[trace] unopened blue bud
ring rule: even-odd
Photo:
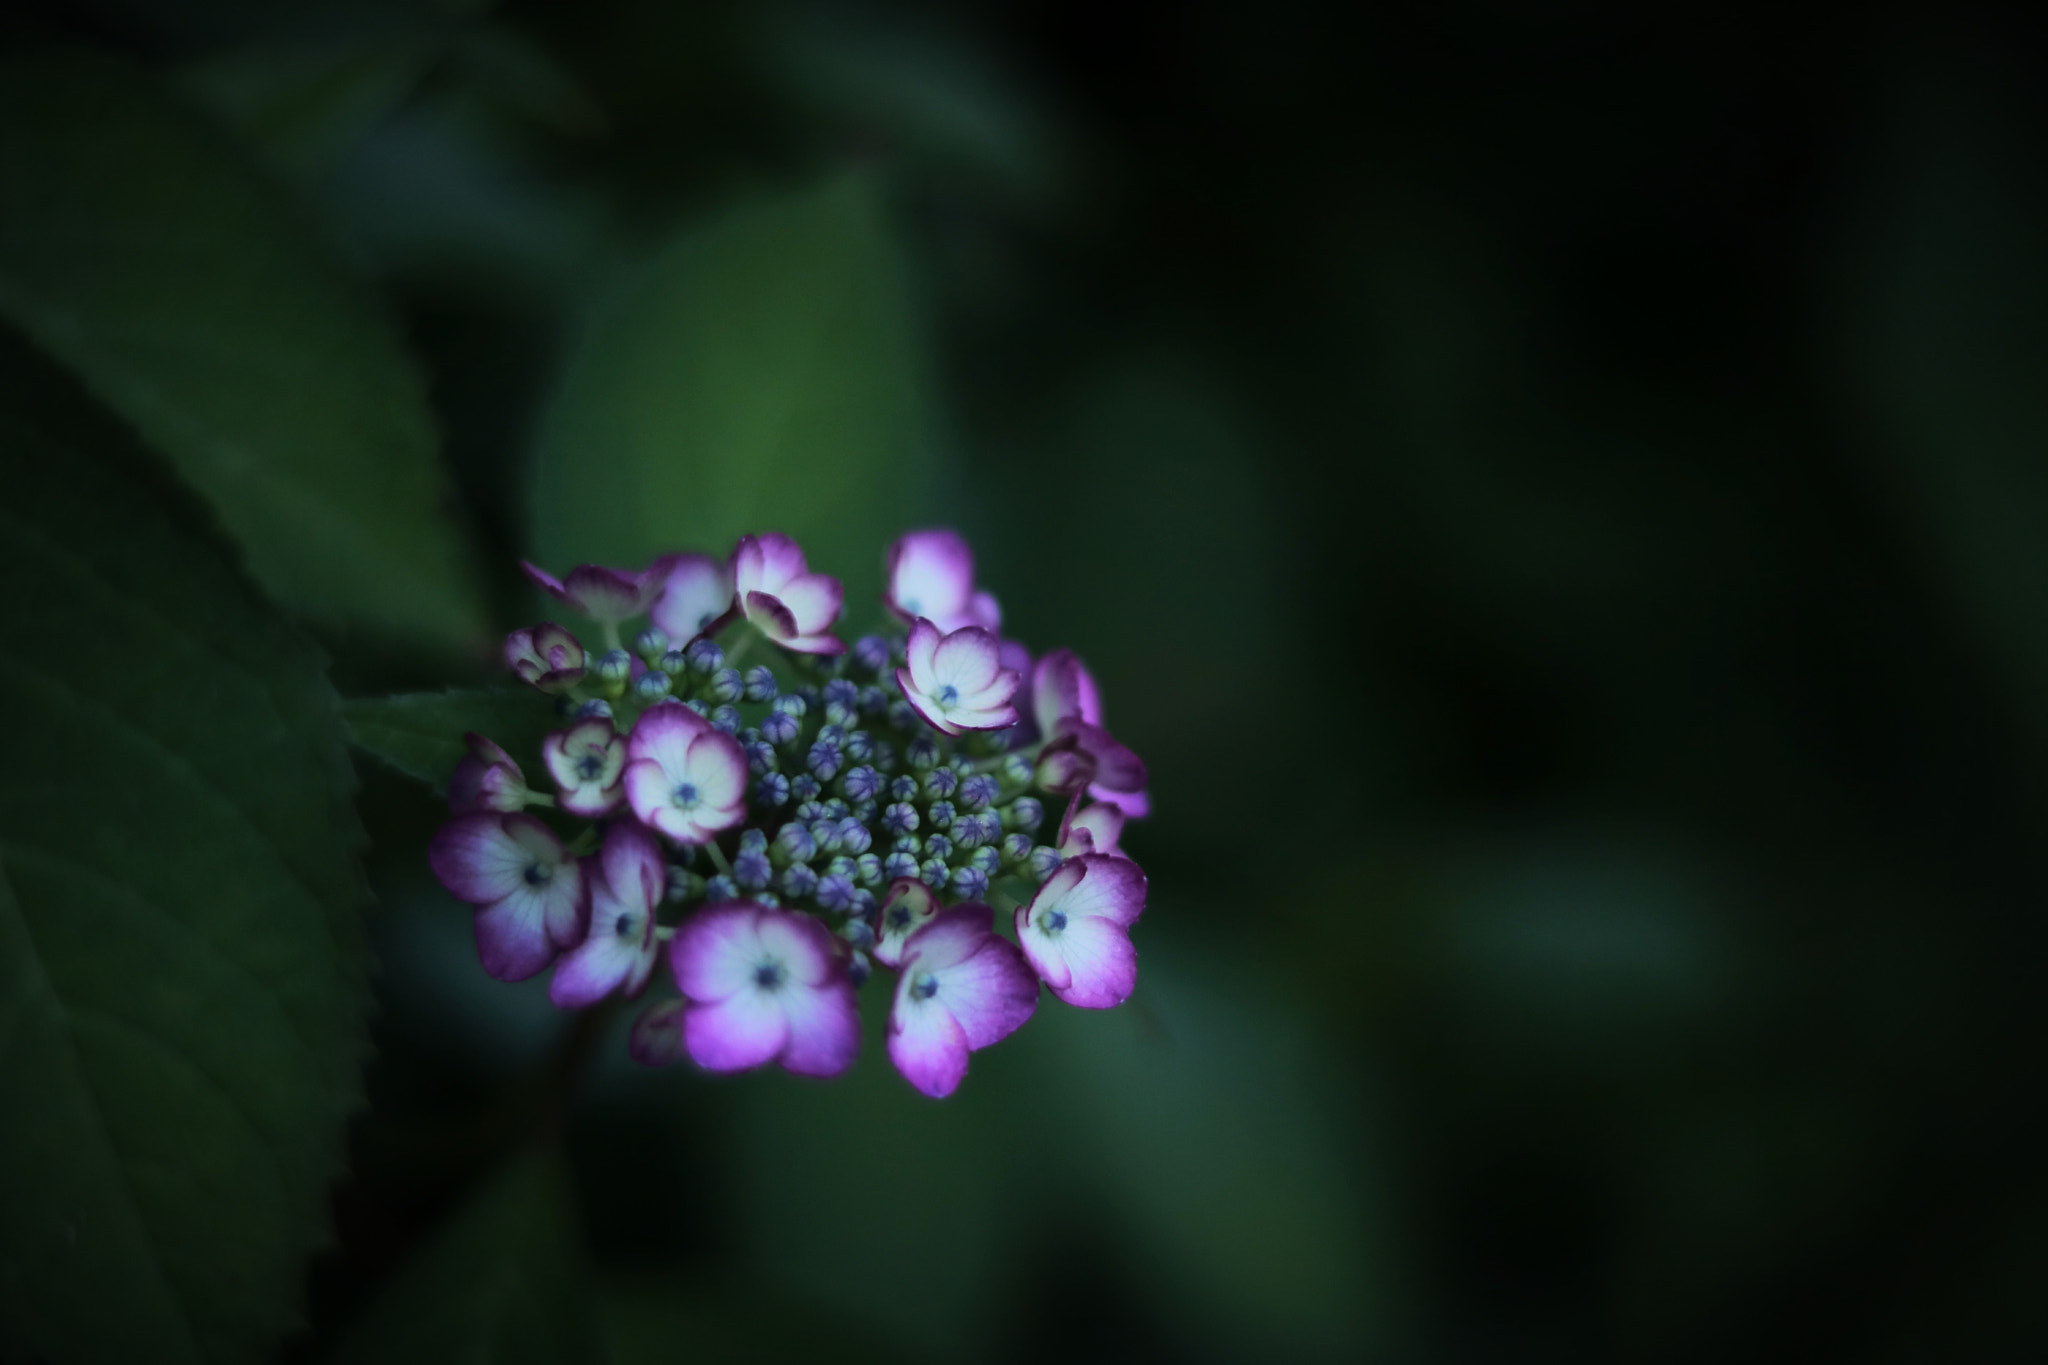
[[[794,799],[801,801],[817,799],[821,795],[822,788],[818,781],[807,773],[795,775],[791,780],[791,791]]]
[[[742,851],[765,851],[768,845],[767,835],[761,828],[751,826],[742,830],[738,840],[738,848]]]
[[[761,731],[758,726],[749,726],[743,728],[737,736],[741,741],[743,745],[762,741]]]
[[[880,884],[883,874],[883,860],[874,852],[864,852],[855,859],[855,878],[860,885],[870,887]]]
[[[880,804],[872,800],[849,802],[849,814],[863,825],[873,825],[877,822]]]
[[[950,880],[953,893],[963,899],[977,899],[987,892],[988,878],[984,872],[972,866],[963,866],[952,871]]]
[[[1036,832],[1043,822],[1044,814],[1041,802],[1033,797],[1022,797],[1003,809],[1002,816],[1006,828],[1029,834]]]
[[[696,698],[685,699],[682,704],[699,716],[708,718],[711,709],[706,702]]]
[[[805,801],[798,805],[793,813],[794,818],[809,824],[824,818],[827,813],[823,802],[814,799]]]
[[[963,780],[955,799],[961,809],[971,812],[978,812],[991,806],[1000,793],[1000,782],[990,774],[976,774]]]
[[[745,687],[741,674],[733,668],[720,668],[711,675],[708,684],[708,695],[714,702],[728,704],[738,701],[744,694]]]
[[[956,812],[950,801],[941,800],[933,802],[928,808],[926,817],[927,822],[934,830],[943,831],[950,829],[956,818]]]
[[[806,763],[808,770],[821,781],[828,781],[836,775],[843,765],[844,759],[838,745],[830,740],[819,740],[809,748]]]
[[[773,709],[775,713],[790,715],[800,720],[806,715],[808,709],[807,704],[801,695],[794,693],[783,693],[774,698]]]
[[[848,732],[841,745],[850,760],[861,763],[866,763],[876,756],[877,748],[876,742],[868,732],[861,730],[853,730]]]
[[[757,775],[777,771],[778,761],[773,746],[763,739],[755,739],[750,741],[742,740],[742,748],[747,757],[750,771]]]
[[[1020,789],[1028,786],[1033,776],[1034,769],[1030,760],[1023,755],[1012,753],[1003,759],[998,771],[1004,785],[1011,789]]]
[[[715,642],[707,638],[700,638],[691,642],[684,651],[687,664],[691,672],[700,677],[708,677],[717,671],[724,663],[724,652]]]
[[[825,875],[845,876],[850,880],[854,878],[857,872],[857,863],[853,857],[842,854],[831,858],[822,870]]]
[[[739,712],[731,705],[720,705],[713,709],[709,718],[714,728],[729,735],[735,735],[741,727],[741,718]]]
[[[817,854],[817,845],[808,826],[799,820],[784,825],[777,835],[773,845],[777,860],[798,863],[806,862]]]
[[[859,667],[869,673],[879,673],[890,665],[890,650],[888,642],[880,636],[869,635],[858,638],[851,651],[852,661]]]
[[[844,923],[838,931],[841,937],[856,949],[867,949],[873,946],[875,937],[872,926],[863,918],[856,915]],[[819,903],[827,909],[834,909],[839,907],[825,905],[825,892],[821,885]],[[850,890],[847,897],[849,910],[853,897]]]
[[[806,704],[812,710],[818,709],[822,704],[822,694],[817,686],[805,683],[796,689],[796,693]]]
[[[889,785],[889,794],[892,799],[899,802],[910,802],[918,796],[918,784],[916,778],[906,775],[893,778]]]
[[[899,698],[889,702],[885,710],[885,718],[890,725],[901,731],[914,733],[922,727],[924,722],[915,709],[905,700]]]
[[[849,855],[858,855],[866,852],[872,846],[872,836],[863,823],[849,815],[840,820],[838,834],[838,847]]]
[[[704,879],[683,867],[671,866],[667,868],[666,885],[666,899],[671,903],[681,903],[695,899],[703,894]]]
[[[951,870],[943,859],[929,858],[921,866],[918,876],[933,888],[943,888],[948,885]]]
[[[708,902],[715,903],[734,901],[740,899],[739,889],[732,877],[720,874],[706,880],[704,888],[704,897]]]
[[[596,661],[594,671],[597,679],[609,689],[620,688],[631,676],[632,656],[622,649],[608,651]]]
[[[659,627],[649,626],[638,633],[632,643],[632,651],[651,667],[670,647],[669,637]]]
[[[592,719],[613,719],[613,709],[607,701],[597,698],[590,698],[575,704],[571,714],[572,718],[577,720]]]
[[[759,905],[771,908],[781,906],[781,897],[766,891],[751,893],[750,900]]]
[[[997,834],[986,830],[979,815],[964,815],[955,821],[949,831],[957,847],[967,849],[979,847],[993,842]]]
[[[815,738],[816,740],[830,743],[836,746],[843,745],[846,734],[845,729],[841,726],[828,721],[821,726]]]
[[[897,802],[889,806],[883,811],[881,822],[884,829],[892,834],[909,834],[919,827],[920,819],[915,808],[906,802]]]
[[[839,835],[836,821],[826,818],[820,818],[810,822],[808,827],[818,849],[827,854],[839,851]]]
[[[850,956],[846,970],[849,981],[857,989],[865,985],[872,973],[872,966],[866,953],[856,949]]]
[[[792,900],[800,900],[814,895],[819,885],[819,877],[806,863],[794,863],[784,869],[780,879],[780,890]]]
[[[857,709],[862,716],[871,718],[885,715],[888,703],[888,695],[880,686],[868,685],[860,689],[857,701]]]
[[[790,798],[791,783],[787,777],[777,771],[762,774],[752,786],[752,798],[757,805],[772,809],[784,805]]]
[[[872,891],[857,888],[854,893],[850,913],[863,918],[871,920],[876,908],[876,901]]]
[[[1048,880],[1064,860],[1057,849],[1044,845],[1037,845],[1032,849],[1026,864],[1028,871],[1033,878],[1040,882]]]
[[[1029,835],[1020,832],[1006,835],[999,846],[1003,867],[1019,867],[1028,861],[1034,843]]]
[[[686,656],[681,649],[671,648],[654,661],[652,667],[673,678],[681,676],[685,673],[687,666]]]
[[[839,789],[850,802],[873,800],[882,785],[879,775],[870,765],[862,764],[848,770],[840,780]]]
[[[825,719],[833,725],[841,727],[850,726],[857,719],[857,713],[850,707],[836,701],[826,701],[824,709]]]
[[[922,787],[925,795],[932,798],[951,798],[960,786],[960,776],[949,768],[939,767],[925,773],[922,783]]]
[[[796,716],[777,710],[765,717],[760,728],[764,740],[777,747],[789,747],[798,738],[801,728],[801,722]]]
[[[920,860],[916,853],[899,850],[890,853],[882,862],[884,875],[890,879],[919,876]]]
[[[744,851],[735,857],[732,864],[732,878],[740,887],[750,890],[766,889],[774,873],[770,858],[763,851]]]
[[[667,675],[657,670],[649,670],[636,679],[633,685],[633,692],[640,701],[651,703],[657,701],[669,694],[672,686],[672,680]]]
[[[860,686],[850,680],[839,677],[826,683],[822,690],[822,698],[828,705],[835,702],[850,708],[856,705]]]
[[[818,905],[829,912],[845,911],[850,906],[854,889],[851,879],[834,874],[819,878],[815,894]]]
[[[924,852],[927,859],[949,859],[952,855],[954,848],[953,843],[945,834],[933,833],[924,840]]]
[[[966,865],[980,870],[986,877],[993,878],[1001,868],[1001,858],[996,848],[992,846],[984,846],[975,849],[968,858]]]
[[[747,669],[743,677],[744,697],[748,702],[759,702],[770,701],[778,695],[779,685],[773,671],[765,666],[757,665]]]
[[[836,796],[824,798],[822,804],[827,815],[835,819],[843,818],[850,813],[850,808],[845,800]]]

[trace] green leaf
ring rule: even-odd
[[[925,428],[925,372],[908,304],[902,264],[873,181],[850,174],[802,195],[740,208],[681,238],[622,284],[592,318],[543,425],[533,483],[535,549],[551,569],[589,561],[640,566],[664,551],[693,548],[722,554],[745,532],[781,529],[802,542],[813,568],[844,578],[853,628],[867,620],[878,589],[886,540],[920,520],[932,474]]]
[[[495,1176],[405,1263],[353,1328],[333,1359],[340,1365],[358,1361],[389,1365],[462,1361],[481,1365],[529,1361],[560,1365],[603,1358],[604,1331],[590,1286],[572,1193],[564,1166],[553,1154],[522,1155]]]
[[[288,199],[259,176],[213,126],[126,68],[98,59],[43,53],[0,64],[0,310],[79,376],[200,490],[246,553],[251,571],[278,597],[315,615],[438,643],[481,636],[484,611],[456,534],[441,510],[447,497],[423,384],[386,316],[328,252]]]
[[[0,766],[0,1174],[0,1357],[85,1361],[261,1360],[298,1319],[306,1255],[326,1238],[326,1188],[344,1160],[344,1117],[357,1104],[368,1001],[357,827],[336,708],[318,652],[278,617],[204,528],[209,518],[119,427],[43,361],[0,333],[0,571],[9,648],[0,660],[0,709],[15,720]]]
[[[405,694],[381,698],[357,698],[344,701],[342,711],[349,741],[400,771],[440,789],[465,752],[464,735],[472,730],[496,741],[523,764],[537,759],[541,738],[560,724],[550,699],[530,690],[494,689]]]

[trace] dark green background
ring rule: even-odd
[[[390,329],[421,378],[351,370],[373,414],[366,442],[421,454],[400,494],[348,483],[388,581],[337,550],[329,580],[284,571],[305,528],[208,485],[213,448],[138,416],[117,357],[74,346],[52,307],[9,295],[9,367],[26,336],[80,378],[205,493],[250,569],[320,638],[346,696],[488,682],[489,634],[537,618],[514,561],[723,548],[737,528],[795,530],[869,624],[885,540],[937,520],[969,533],[1015,634],[1090,661],[1117,731],[1149,760],[1158,814],[1125,841],[1152,877],[1137,998],[1108,1016],[1047,1006],[941,1106],[888,1070],[874,1017],[861,1064],[840,1083],[636,1071],[611,1024],[582,1029],[476,966],[467,917],[426,875],[433,795],[359,758],[379,974],[367,1092],[288,1359],[2003,1360],[2048,1350],[2041,1052],[2048,907],[2048,34],[1986,8],[1570,5],[464,3],[29,2],[0,23],[12,73],[91,52],[177,106],[227,170],[201,227],[152,217],[214,163],[161,161],[117,98],[39,104],[35,133],[128,237],[55,237],[0,269],[148,316],[212,412],[269,424],[275,460],[308,459],[354,409],[264,408],[266,383],[203,359],[224,317],[334,318],[312,355]],[[323,245],[319,268],[232,245],[277,219]]]

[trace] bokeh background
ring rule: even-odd
[[[941,1105],[910,1092],[875,1045],[840,1084],[637,1071],[615,1037],[482,976],[464,913],[425,874],[435,797],[363,758],[358,807],[371,832],[379,1006],[368,1092],[292,1359],[389,1358],[464,1301],[505,1330],[441,1344],[448,1359],[518,1359],[527,1314],[574,1321],[579,1348],[617,1360],[1999,1360],[2048,1352],[2041,1045],[2048,938],[2048,46],[2041,23],[1971,6],[1443,5],[768,3],[28,0],[5,25],[7,43],[82,45],[147,71],[275,184],[381,295],[423,370],[459,523],[499,630],[539,614],[514,561],[626,560],[781,526],[870,603],[888,537],[936,521],[967,532],[1018,636],[1077,649],[1103,681],[1112,723],[1150,761],[1157,814],[1125,841],[1152,877],[1138,997],[1107,1015],[1048,1007]],[[316,620],[345,695],[486,681],[483,650]],[[541,1245],[508,1281],[492,1259],[525,1238]]]

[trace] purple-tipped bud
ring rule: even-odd
[[[774,711],[764,718],[760,727],[763,739],[775,747],[788,747],[796,741],[800,733],[801,723],[797,716],[781,711]]]
[[[937,887],[947,886],[951,870],[943,859],[934,857],[928,859],[922,864],[919,875],[920,879],[932,886]]]
[[[856,707],[860,687],[849,679],[835,678],[825,684],[821,692],[822,700],[828,704],[838,703],[849,708]]]
[[[575,703],[569,708],[567,715],[570,720],[575,721],[594,719],[612,719],[613,711],[609,703],[602,699],[592,698]]]
[[[1034,843],[1028,834],[1019,832],[1006,835],[999,846],[1002,865],[1007,868],[1020,867],[1029,860]]]
[[[684,651],[686,662],[691,673],[699,677],[709,677],[721,668],[724,662],[724,652],[715,642],[707,638],[699,638],[691,642]]]
[[[637,633],[632,643],[632,652],[651,668],[669,648],[671,640],[660,627],[650,626]]]
[[[1086,788],[1097,774],[1097,764],[1093,755],[1071,743],[1062,743],[1042,751],[1032,779],[1041,790],[1060,796],[1069,796]]]
[[[955,799],[958,808],[970,812],[979,812],[993,804],[1000,792],[1000,784],[996,778],[987,774],[976,774],[962,781]]]
[[[926,819],[928,824],[936,831],[946,831],[954,824],[956,817],[956,810],[948,800],[935,801],[928,807]]]
[[[880,884],[883,878],[883,862],[874,852],[864,852],[855,859],[855,879],[860,885],[870,887]]]
[[[641,1013],[631,1027],[628,1044],[629,1055],[639,1064],[652,1067],[669,1065],[681,1058],[683,1046],[681,1024],[687,1002],[680,1000],[670,1000],[653,1006]]]
[[[809,708],[805,699],[800,693],[787,692],[777,695],[771,707],[775,713],[791,715],[800,721],[806,714]]]
[[[854,709],[836,701],[827,701],[824,705],[824,716],[828,723],[838,727],[845,727],[853,724],[857,717]]]
[[[820,853],[829,854],[839,852],[839,830],[836,820],[822,817],[809,822],[808,828]]]
[[[983,846],[974,850],[967,860],[966,865],[980,870],[987,877],[992,878],[1001,870],[1001,858],[994,846]]]
[[[703,878],[682,867],[670,865],[666,872],[665,899],[671,903],[683,903],[697,898],[704,894],[705,883]]]
[[[876,797],[881,787],[881,778],[872,767],[863,764],[847,771],[840,781],[839,788],[849,802],[871,801]]]
[[[952,797],[959,788],[961,779],[958,774],[948,767],[938,767],[926,773],[922,781],[922,787],[925,795],[932,798],[944,799]]]
[[[807,770],[822,782],[831,780],[840,770],[845,760],[838,744],[821,738],[810,747],[806,761]]]
[[[808,800],[800,803],[793,812],[793,817],[809,825],[825,818],[828,813],[823,801]]]
[[[869,957],[864,951],[856,950],[850,954],[846,970],[848,979],[856,989],[864,986],[872,974],[872,967]]]
[[[503,658],[506,667],[522,681],[544,692],[555,693],[564,691],[582,679],[585,671],[586,657],[582,645],[569,631],[551,622],[513,632],[505,640]]]
[[[742,830],[738,839],[738,848],[743,851],[766,851],[769,842],[765,831],[757,827],[749,827]]]
[[[705,702],[696,698],[687,698],[682,704],[697,715],[708,720],[711,707]]]
[[[845,922],[838,931],[839,935],[857,950],[866,950],[872,948],[875,942],[875,935],[871,926],[864,917],[855,916]],[[824,892],[821,886],[819,903],[823,904]],[[849,895],[849,903],[853,898]]]
[[[877,748],[874,738],[865,731],[854,730],[847,733],[842,743],[842,748],[849,760],[858,763],[866,763],[875,757]]]
[[[998,774],[1004,787],[1013,790],[1024,788],[1030,783],[1034,771],[1032,762],[1022,754],[1011,753],[1003,759],[998,770]]]
[[[851,905],[854,887],[849,878],[834,874],[819,879],[815,893],[816,902],[824,910],[835,913],[847,910]]]
[[[806,864],[796,863],[785,869],[780,877],[780,889],[790,900],[801,900],[814,895],[818,888],[819,879],[815,871]]]
[[[896,802],[887,807],[882,814],[882,825],[887,832],[900,835],[910,834],[919,827],[920,819],[915,808],[906,802]]]
[[[737,710],[729,705],[721,705],[713,708],[709,718],[714,728],[729,735],[736,735],[741,728],[741,717]]]
[[[792,798],[800,802],[817,799],[820,795],[822,790],[821,784],[813,777],[807,773],[794,775],[791,780],[791,788]]]
[[[919,876],[920,860],[915,852],[898,850],[889,854],[882,862],[883,874],[890,880]]]
[[[823,799],[822,803],[826,814],[836,819],[843,818],[851,813],[848,803],[840,797],[832,796]]]
[[[663,653],[654,661],[652,666],[672,678],[683,676],[687,669],[687,661],[682,650],[678,648],[671,648]]]
[[[713,702],[727,704],[738,701],[744,694],[745,686],[741,674],[733,668],[720,668],[713,673],[708,681],[707,694]]]
[[[771,809],[780,807],[789,801],[791,793],[790,779],[778,772],[770,772],[761,775],[755,782],[751,790],[752,799],[756,805]]]
[[[851,913],[872,920],[877,904],[874,894],[867,889],[857,888],[854,893]]]
[[[1032,850],[1026,864],[1027,870],[1033,878],[1041,883],[1050,878],[1060,865],[1063,859],[1058,850],[1049,846],[1037,845]]]
[[[825,875],[835,875],[847,877],[850,881],[854,878],[857,870],[857,864],[854,857],[842,854],[832,857],[820,871]]]
[[[926,859],[950,860],[954,850],[954,844],[945,834],[933,833],[925,839],[923,849]]]
[[[803,863],[808,861],[817,854],[817,843],[807,824],[800,821],[792,821],[781,828],[772,845],[777,862]]]
[[[757,665],[748,669],[743,676],[743,694],[746,701],[755,703],[773,700],[779,694],[779,685],[773,671],[765,666]]]
[[[822,694],[819,688],[814,685],[805,684],[798,687],[794,693],[805,703],[807,708],[814,710],[819,708],[822,704]]]
[[[598,659],[593,672],[598,683],[611,695],[617,696],[631,677],[632,656],[622,649],[614,649],[608,651]]]
[[[924,722],[913,707],[905,700],[899,698],[889,701],[885,711],[885,716],[888,723],[897,730],[914,733],[924,727]]]
[[[749,741],[742,739],[742,747],[747,756],[750,771],[758,775],[776,771],[778,767],[778,760],[773,746],[763,739]]]
[[[872,836],[863,823],[849,815],[841,819],[838,826],[838,836],[837,847],[849,856],[866,853],[872,844]]]
[[[649,670],[636,679],[632,689],[636,698],[645,703],[651,704],[669,695],[672,687],[672,680],[665,674],[657,670]]]
[[[1022,797],[1005,807],[1001,813],[1006,828],[1028,834],[1035,833],[1043,823],[1044,817],[1043,805],[1036,798]]]
[[[734,858],[732,864],[732,877],[737,885],[747,890],[754,891],[766,889],[773,875],[773,867],[767,853],[760,851],[743,851]]]
[[[886,713],[889,699],[888,694],[879,687],[871,684],[863,687],[858,692],[857,709],[861,715],[869,718],[882,716]]]
[[[931,772],[939,762],[939,750],[936,742],[928,735],[919,735],[906,746],[905,753],[907,762],[911,769],[923,773]]]
[[[958,818],[950,828],[949,833],[957,848],[966,849],[977,848],[994,842],[996,835],[986,830],[980,816],[966,815]]]
[[[715,904],[735,901],[740,898],[738,886],[732,877],[722,874],[707,878],[704,888],[704,897],[707,902]]]
[[[915,778],[906,775],[893,778],[889,785],[889,795],[895,802],[911,802],[918,796],[918,783]]]
[[[913,834],[905,834],[894,839],[891,845],[892,851],[909,853],[922,860],[923,852],[923,841],[921,837]]]
[[[878,636],[868,635],[857,640],[852,649],[852,662],[861,669],[871,674],[880,672],[889,667],[892,659],[888,640]]]
[[[954,895],[963,900],[976,900],[985,895],[988,885],[988,877],[983,871],[970,865],[954,869],[951,874],[950,885]]]

